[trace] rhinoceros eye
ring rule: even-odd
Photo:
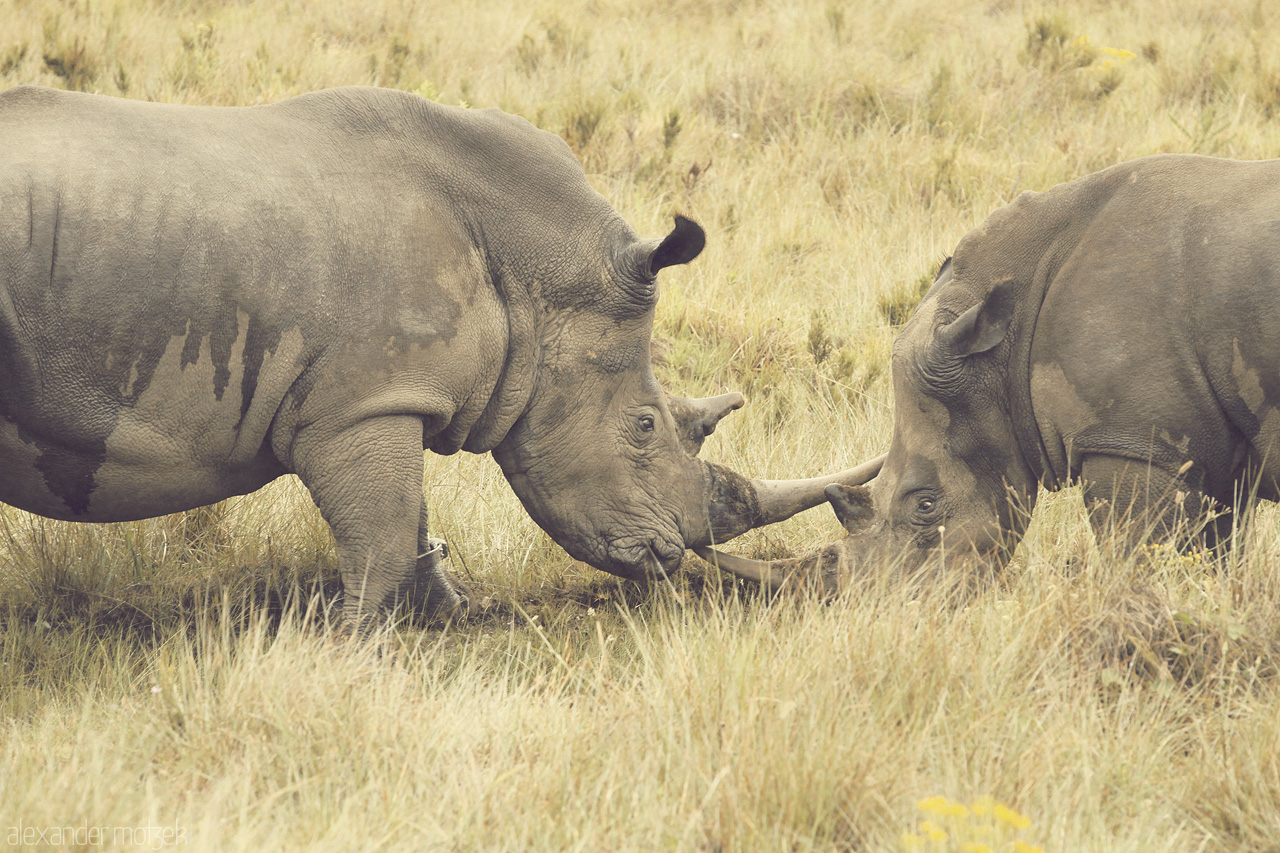
[[[916,512],[921,515],[929,515],[935,510],[937,503],[935,499],[931,497],[923,497],[917,500]]]
[[[637,420],[638,426],[641,432],[649,433],[654,431],[656,423],[652,415],[642,415]]]

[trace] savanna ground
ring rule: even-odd
[[[186,516],[95,528],[55,523],[6,509],[0,516],[0,829],[7,843],[185,844],[198,849],[781,850],[1280,850],[1280,520],[1267,508],[1223,563],[1156,552],[1137,564],[1095,546],[1075,490],[1046,498],[1014,563],[983,592],[964,600],[867,578],[835,602],[768,602],[688,556],[686,578],[641,589],[572,562],[527,519],[489,458],[429,458],[426,485],[435,533],[451,542],[455,567],[479,594],[481,610],[464,626],[404,622],[384,640],[395,654],[352,651],[328,638],[322,611],[337,589],[330,535],[296,480]],[[1011,0],[836,3],[617,0],[537,5],[349,0],[265,3],[0,0],[0,87],[27,82],[176,103],[255,104],[344,83],[402,87],[451,104],[503,107],[565,137],[599,189],[642,234],[662,235],[678,210],[707,227],[709,248],[693,265],[665,272],[656,328],[660,378],[679,394],[742,390],[749,400],[709,441],[703,455],[759,476],[799,476],[846,467],[885,450],[890,433],[889,343],[939,262],[967,230],[1023,189],[1042,189],[1140,154],[1180,151],[1259,159],[1280,152],[1280,6],[1259,0],[1022,3]],[[821,508],[730,546],[753,557],[798,554],[841,533]]]

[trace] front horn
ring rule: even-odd
[[[693,550],[725,542],[749,530],[782,521],[802,511],[828,501],[827,487],[836,484],[850,486],[864,485],[878,474],[886,457],[881,456],[870,461],[836,474],[807,479],[787,480],[761,480],[747,478],[719,465],[707,463],[710,476],[709,524],[706,537],[701,541],[686,543]]]

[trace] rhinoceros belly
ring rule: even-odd
[[[255,490],[284,472],[269,456],[257,457],[248,464],[232,466],[209,465],[173,442],[158,443],[145,453],[138,444],[122,455],[114,452],[114,442],[109,439],[105,453],[87,452],[46,441],[26,442],[13,424],[0,421],[0,502],[43,516],[66,520],[102,522],[135,520],[184,510]],[[129,433],[129,425],[122,425],[118,432]]]
[[[96,522],[134,520],[184,510],[257,489],[286,472],[269,449],[269,429],[281,401],[299,371],[300,336],[285,333],[273,353],[264,354],[248,401],[240,343],[224,363],[210,357],[207,340],[201,346],[201,356],[191,362],[185,335],[174,336],[142,389],[126,388],[109,396],[83,377],[50,371],[42,393],[21,410],[0,414],[0,502],[52,518]]]

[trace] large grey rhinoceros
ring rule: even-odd
[[[1234,511],[1253,497],[1280,500],[1280,161],[1245,162],[1167,154],[1128,162],[1041,193],[1025,193],[963,238],[893,347],[894,431],[883,471],[870,487],[830,487],[832,503],[850,536],[808,558],[773,565],[700,551],[728,570],[776,585],[794,575],[835,590],[848,572],[898,559],[908,571],[932,559],[998,562],[1020,541],[1041,484],[1051,490],[1080,481],[1096,532],[1118,532],[1120,545],[1131,548],[1149,536],[1181,545],[1225,543]]]
[[[0,501],[44,516],[77,521],[120,521],[179,511],[251,491],[288,472],[300,476],[336,536],[348,625],[381,613],[411,588],[449,608],[461,601],[427,534],[422,452],[491,451],[530,515],[572,556],[625,578],[664,573],[679,565],[685,547],[719,541],[822,502],[829,483],[866,481],[865,470],[804,481],[754,481],[694,458],[703,437],[740,397],[680,402],[678,425],[650,369],[650,340],[660,269],[692,260],[704,246],[704,232],[685,218],[663,240],[641,240],[590,185],[564,142],[502,111],[453,109],[401,92],[364,88],[329,90],[258,108],[205,108],[153,104],[22,86],[0,94]]]

